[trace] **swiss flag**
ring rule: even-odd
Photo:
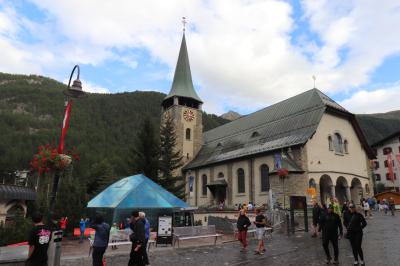
[[[66,136],[68,128],[70,116],[71,108],[71,100],[68,100],[65,111],[62,128],[61,136],[59,145],[58,150],[58,151],[61,155],[63,153],[65,136]]]

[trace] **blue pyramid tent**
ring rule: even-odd
[[[142,174],[126,177],[114,183],[105,189],[95,197],[89,201],[87,206],[89,215],[92,216],[97,212],[103,213],[108,222],[115,222],[117,223],[124,222],[130,215],[133,210],[143,211],[146,212],[146,217],[150,220],[156,221],[158,215],[165,214],[173,214],[193,210],[189,205]]]

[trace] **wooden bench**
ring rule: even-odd
[[[181,227],[174,227],[173,230],[173,245],[174,247],[177,241],[178,243],[178,249],[179,247],[180,240],[183,240],[196,239],[213,237],[215,238],[214,242],[214,246],[216,244],[217,238],[223,235],[224,234],[219,234],[216,232],[215,225],[211,225],[207,226],[203,226]]]

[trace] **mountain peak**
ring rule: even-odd
[[[234,111],[231,110],[226,113],[223,114],[219,117],[221,117],[228,120],[232,121],[237,119],[241,117],[242,116],[238,113]]]

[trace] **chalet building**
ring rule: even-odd
[[[399,193],[400,183],[400,132],[397,132],[389,136],[376,143],[372,144],[372,147],[374,151],[376,156],[376,160],[374,160],[374,173],[375,185],[380,183],[384,185],[385,190],[395,190]],[[390,164],[393,172],[393,176],[391,176],[390,171]]]
[[[169,116],[174,119],[177,137],[177,147],[184,157],[185,165],[181,170],[186,179],[187,202],[193,206],[209,206],[224,202],[229,206],[242,203],[252,202],[258,205],[266,203],[271,204],[277,202],[288,205],[288,197],[292,195],[309,196],[307,192],[309,188],[314,187],[318,198],[324,203],[332,196],[337,197],[339,201],[352,200],[358,204],[360,198],[370,196],[371,178],[369,162],[374,156],[361,131],[354,115],[315,88],[203,133],[201,109],[203,103],[195,91],[192,80],[185,35],[183,34],[179,55],[171,90],[162,103],[163,112],[162,119]],[[281,167],[287,168],[290,174],[284,179],[279,178],[276,171]]]

